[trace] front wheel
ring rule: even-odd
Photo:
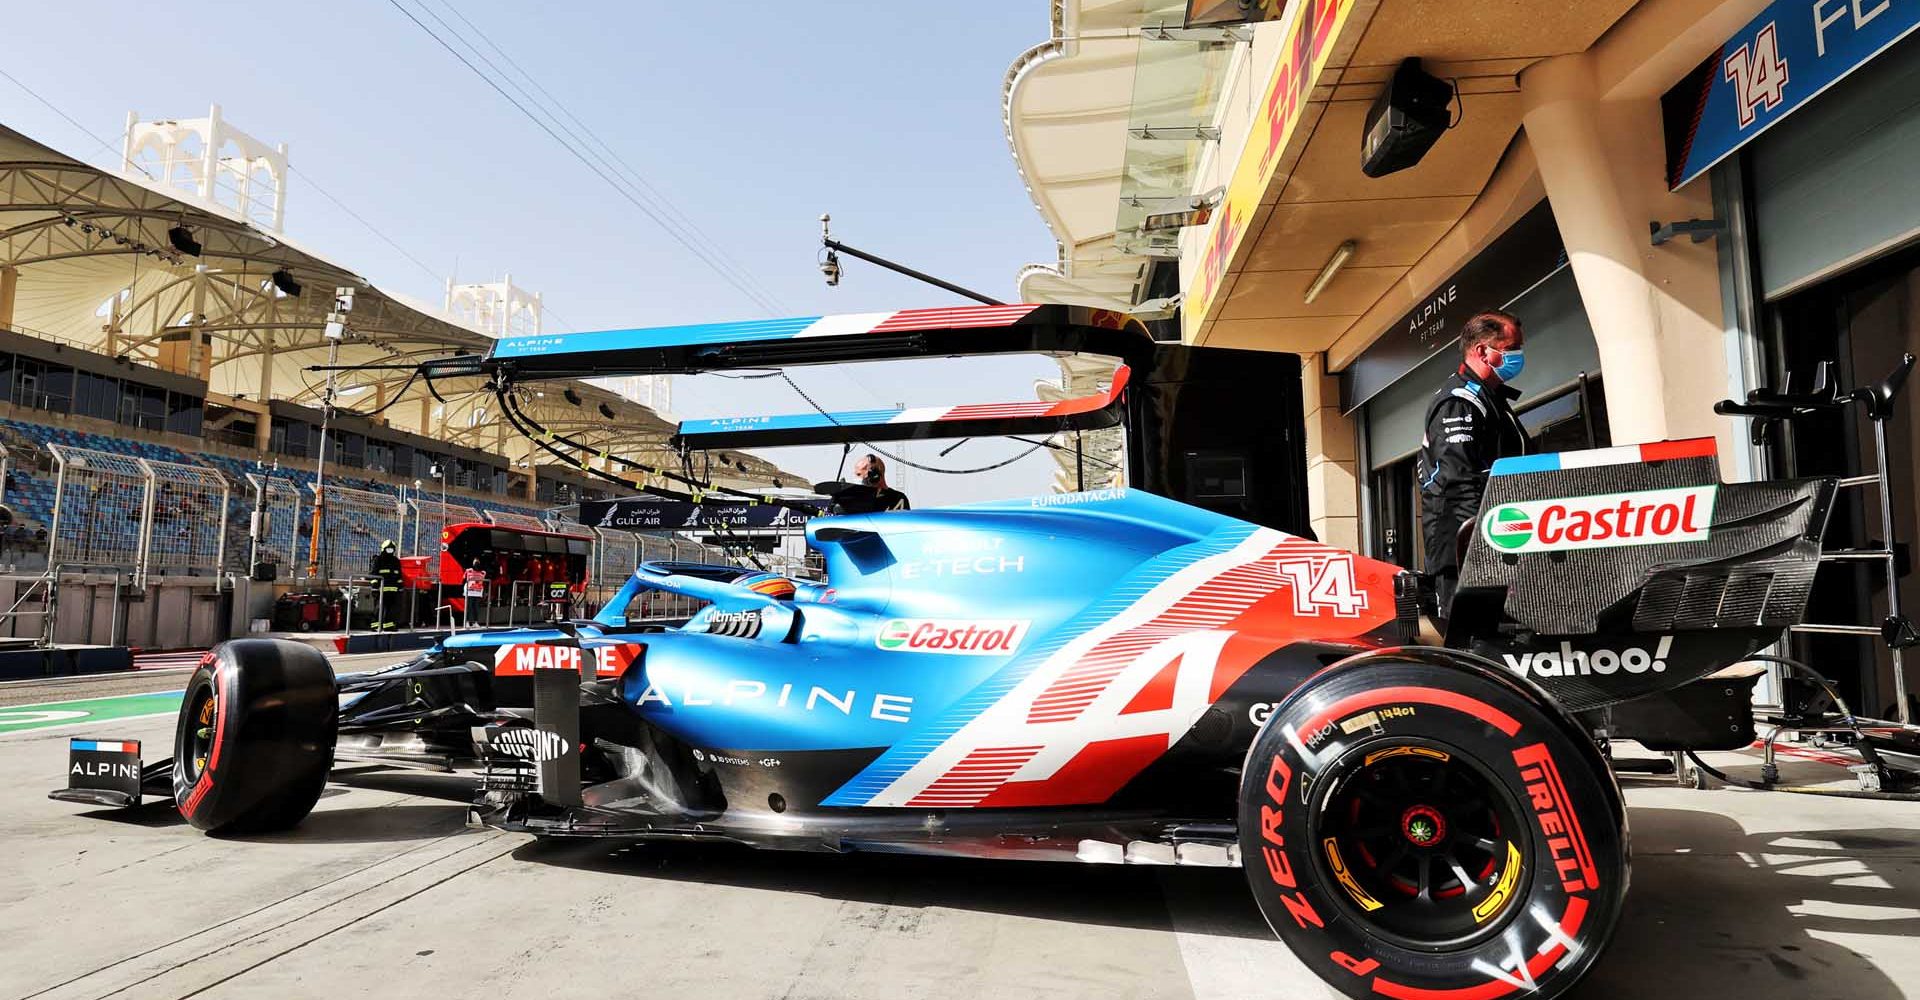
[[[1253,744],[1242,779],[1239,833],[1246,872],[1261,912],[1281,939],[1324,979],[1351,997],[1492,1000],[1512,993],[1551,998],[1571,986],[1596,960],[1620,911],[1629,876],[1624,816],[1617,790],[1591,741],[1536,693],[1491,669],[1463,663],[1457,653],[1409,649],[1361,657],[1316,676],[1277,708]]]
[[[314,648],[285,640],[238,639],[218,645],[204,659],[187,684],[177,725],[174,774],[175,805],[193,827],[211,833],[252,833],[291,828],[309,813],[323,791],[332,760],[337,729],[337,690],[329,662]]]

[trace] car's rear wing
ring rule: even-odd
[[[487,373],[507,376],[507,381],[689,372],[925,357],[1030,353],[1084,353],[1110,356],[1138,366],[1152,356],[1154,344],[1143,326],[1121,313],[1062,305],[1017,304],[959,307],[501,338],[480,364]]]
[[[1831,478],[1722,484],[1711,438],[1502,459],[1493,467],[1460,569],[1446,639],[1505,660],[1511,668],[1542,682],[1566,707],[1580,710],[1672,688],[1725,666],[1779,638],[1785,628],[1802,620],[1821,553],[1821,538],[1836,486]]]
[[[1070,431],[1103,429],[1119,425],[1123,421],[1122,396],[1132,371],[1124,364],[1117,368],[1107,389],[1094,395],[1066,399],[842,411],[819,410],[811,413],[693,420],[681,422],[673,443],[696,449],[737,448],[837,443],[856,437],[864,441],[890,441],[937,438],[1042,435]]]
[[[517,404],[513,387],[544,380],[805,366],[844,362],[1023,354],[1088,355],[1113,359],[1127,370],[1104,393],[1072,400],[965,405],[934,412],[883,411],[823,416],[762,417],[684,428],[678,443],[690,449],[936,437],[1047,436],[1124,425],[1126,452],[1122,463],[1083,453],[1073,465],[1078,487],[1104,485],[1123,475],[1126,484],[1292,533],[1308,531],[1301,366],[1294,354],[1156,342],[1142,323],[1120,312],[1057,304],[1015,304],[503,338],[482,359],[466,359],[438,370],[437,376],[484,376],[492,382],[504,415],[541,447],[569,461],[592,451],[585,443],[554,433],[531,419]],[[651,466],[616,458],[633,472],[665,473]]]

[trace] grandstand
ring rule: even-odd
[[[609,485],[518,436],[474,380],[443,380],[431,389],[403,367],[423,359],[484,352],[498,332],[538,332],[539,302],[511,284],[449,287],[446,311],[388,292],[283,233],[286,149],[271,149],[222,120],[216,107],[207,119],[128,123],[120,170],[103,170],[0,126],[0,498],[12,519],[0,532],[0,570],[27,575],[51,568],[130,572],[138,584],[178,577],[218,589],[270,564],[279,590],[306,577],[323,420],[327,424],[322,579],[362,575],[382,542],[391,538],[406,552],[431,552],[443,524],[465,519],[540,524],[555,507],[609,495]],[[520,404],[536,421],[594,448],[583,460],[610,471],[615,457],[678,467],[667,445],[674,426],[648,407],[586,381],[554,381],[531,390]],[[323,415],[323,379],[308,371],[336,346],[324,333],[336,286],[356,289],[346,338],[337,345],[340,364],[371,366],[340,375],[333,415]],[[717,485],[763,489],[800,481],[755,456],[727,452],[710,456]]]

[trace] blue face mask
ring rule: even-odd
[[[1503,382],[1510,382],[1520,375],[1524,367],[1524,359],[1523,350],[1519,348],[1513,348],[1502,352],[1502,360],[1500,364],[1492,369],[1492,373]]]

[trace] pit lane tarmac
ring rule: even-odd
[[[997,863],[899,857],[773,854],[708,845],[551,844],[464,826],[465,778],[394,771],[348,770],[297,830],[272,836],[212,839],[191,830],[163,803],[127,813],[86,809],[44,799],[64,778],[66,728],[55,723],[0,734],[0,998],[513,997],[788,998],[1171,998],[1296,1000],[1333,995],[1272,939],[1249,900],[1239,871]],[[1642,780],[1628,786],[1635,857],[1632,892],[1614,943],[1576,997],[1920,998],[1920,805],[1719,790],[1700,792]],[[135,684],[124,675],[38,689],[0,685],[0,707],[177,691],[186,675],[158,673]],[[171,741],[172,716],[139,714],[85,724],[74,735],[145,740],[150,759]],[[1784,762],[1788,780],[1830,780],[1846,774],[1816,762]],[[1739,776],[1755,776],[1758,758],[1729,753],[1709,758]],[[352,657],[341,668],[364,669],[385,659]]]

